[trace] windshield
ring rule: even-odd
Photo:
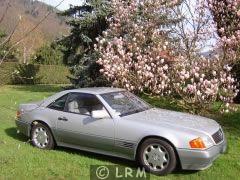
[[[101,95],[104,100],[108,103],[110,107],[118,113],[121,117],[140,112],[147,110],[151,108],[150,105],[149,105],[142,100],[137,97],[131,93],[126,91],[122,91],[124,92],[115,92],[103,94]]]

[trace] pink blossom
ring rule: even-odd
[[[172,51],[177,47],[173,43],[165,38],[159,30],[158,20],[160,15],[169,8],[162,5],[161,1],[144,1],[140,0],[124,1],[112,0],[112,6],[114,14],[108,21],[110,27],[97,39],[98,43],[94,46],[100,57],[97,62],[102,66],[101,72],[109,81],[113,83],[113,86],[122,87],[134,92],[141,92],[145,91],[154,95],[166,96],[172,94],[181,97],[186,107],[197,107],[202,108],[207,104],[213,104],[216,99],[220,99],[228,107],[227,103],[231,103],[237,92],[236,82],[231,73],[231,65],[225,65],[230,63],[222,63],[223,61],[219,56],[211,59],[196,56],[196,53],[190,60],[184,53]],[[222,26],[218,31],[223,33],[222,44],[226,46],[230,45],[233,46],[237,40],[238,36],[240,37],[240,30],[235,34],[227,35],[228,29]],[[144,9],[144,15],[139,18],[139,6]],[[166,56],[166,54],[172,54],[176,62],[170,63],[173,58],[170,55]],[[145,44],[150,38],[152,43]],[[204,30],[201,34],[207,34]],[[213,5],[212,10],[217,6]],[[213,4],[217,0],[212,0]],[[191,38],[191,32],[188,37]]]

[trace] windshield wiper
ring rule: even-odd
[[[120,117],[129,115],[137,113],[144,111],[146,110],[142,109],[138,109],[133,111],[132,111],[121,114]]]

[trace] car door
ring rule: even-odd
[[[92,94],[80,93],[70,93],[66,102],[64,111],[57,114],[58,118],[56,125],[57,131],[57,135],[60,142],[63,143],[75,146],[91,148],[107,151],[110,150],[114,147],[114,122],[110,115],[106,118],[102,119],[96,119],[92,118],[91,114],[93,110],[98,110],[103,109],[107,111],[104,106],[101,102],[96,96]]]

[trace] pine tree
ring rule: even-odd
[[[71,79],[72,83],[77,87],[96,86],[106,86],[108,83],[106,79],[99,73],[100,66],[96,62],[97,58],[98,58],[96,53],[94,50],[94,45],[96,42],[96,38],[101,35],[103,31],[107,29],[108,25],[106,19],[111,13],[110,2],[105,0],[87,0],[84,4],[80,6],[72,6],[67,10],[60,15],[67,17],[68,21],[66,22],[70,25],[71,29],[70,35],[60,40],[59,43],[63,46],[64,60],[64,64],[68,65],[73,76]]]

